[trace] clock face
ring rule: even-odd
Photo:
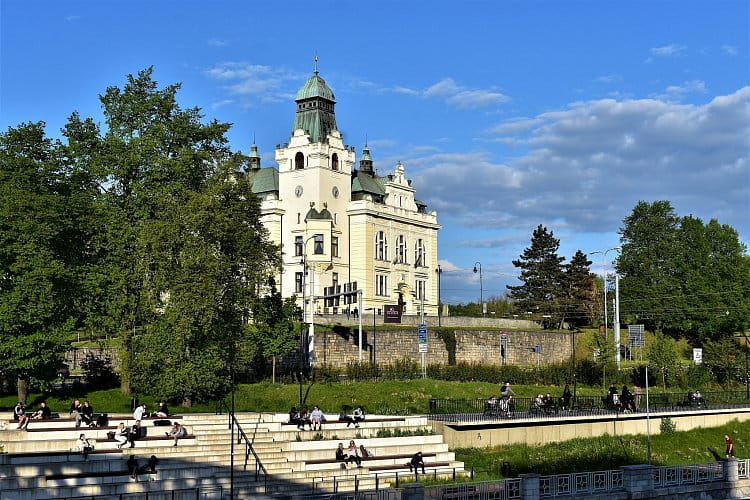
[[[332,189],[332,194],[334,198],[338,198],[339,194],[339,190],[338,187],[334,186]]]
[[[297,185],[294,191],[296,197],[301,197],[303,193],[303,188],[301,185]]]

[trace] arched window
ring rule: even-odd
[[[332,170],[338,170],[339,168],[339,166],[338,157],[336,153],[333,153],[331,160],[331,166]]]
[[[422,239],[417,239],[415,246],[415,267],[426,267],[427,265],[426,260],[426,256],[424,247],[424,243]]]
[[[304,167],[304,162],[305,162],[303,153],[299,152],[295,154],[295,169],[303,169]]]
[[[383,231],[379,231],[376,235],[375,244],[375,260],[388,260],[387,245],[387,239]]]
[[[396,248],[396,258],[395,263],[403,264],[407,262],[407,258],[406,241],[405,237],[403,235],[399,235],[397,239]]]

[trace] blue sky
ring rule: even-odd
[[[619,243],[617,231],[638,200],[669,199],[679,214],[717,219],[736,228],[745,242],[750,242],[750,71],[748,63],[749,18],[748,1],[545,1],[296,2],[162,1],[1,1],[0,6],[0,126],[4,129],[23,121],[45,120],[53,137],[73,110],[101,121],[98,97],[109,85],[123,85],[125,75],[151,65],[160,84],[181,82],[180,104],[201,107],[208,117],[235,124],[228,135],[234,149],[248,151],[254,133],[266,166],[272,165],[274,145],[288,141],[294,113],[293,95],[311,73],[316,51],[321,73],[337,95],[337,120],[346,142],[361,150],[367,136],[378,171],[385,174],[401,159],[421,198],[439,213],[444,300],[450,303],[479,299],[479,278],[470,271],[475,261],[482,262],[484,296],[501,295],[517,273],[511,263],[528,245],[534,226],[545,224],[561,241],[560,255],[606,249]]]

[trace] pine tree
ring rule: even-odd
[[[573,325],[579,325],[592,324],[595,312],[597,289],[594,276],[590,271],[590,266],[592,263],[582,251],[578,250],[565,267],[565,276],[568,293],[565,311],[567,316],[567,322]]]
[[[517,286],[506,286],[510,291],[510,297],[520,311],[524,312],[528,311],[538,317],[544,318],[543,324],[559,324],[561,319],[566,295],[564,286],[565,280],[562,263],[564,258],[557,255],[559,247],[559,240],[555,238],[552,231],[548,231],[546,227],[540,225],[534,230],[531,240],[531,246],[525,249],[519,259],[513,261],[513,265],[522,270],[519,279],[524,284]]]

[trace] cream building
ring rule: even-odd
[[[263,222],[275,242],[281,245],[283,265],[280,281],[282,296],[298,295],[301,307],[303,294],[307,299],[306,314],[330,314],[373,308],[380,314],[386,304],[403,304],[405,314],[419,314],[423,302],[425,315],[436,315],[438,307],[437,244],[438,223],[436,211],[427,212],[426,204],[415,198],[415,190],[403,164],[397,162],[391,174],[377,175],[370,152],[366,144],[358,163],[354,146],[346,145],[336,123],[334,94],[316,70],[297,93],[295,119],[289,142],[276,146],[275,157],[277,167],[261,168],[256,144],[252,146],[247,176],[262,201]],[[334,290],[344,292],[346,283],[355,283],[362,290],[363,305],[345,305],[343,298],[327,303],[321,297]],[[304,276],[303,260],[307,263],[308,273]]]

